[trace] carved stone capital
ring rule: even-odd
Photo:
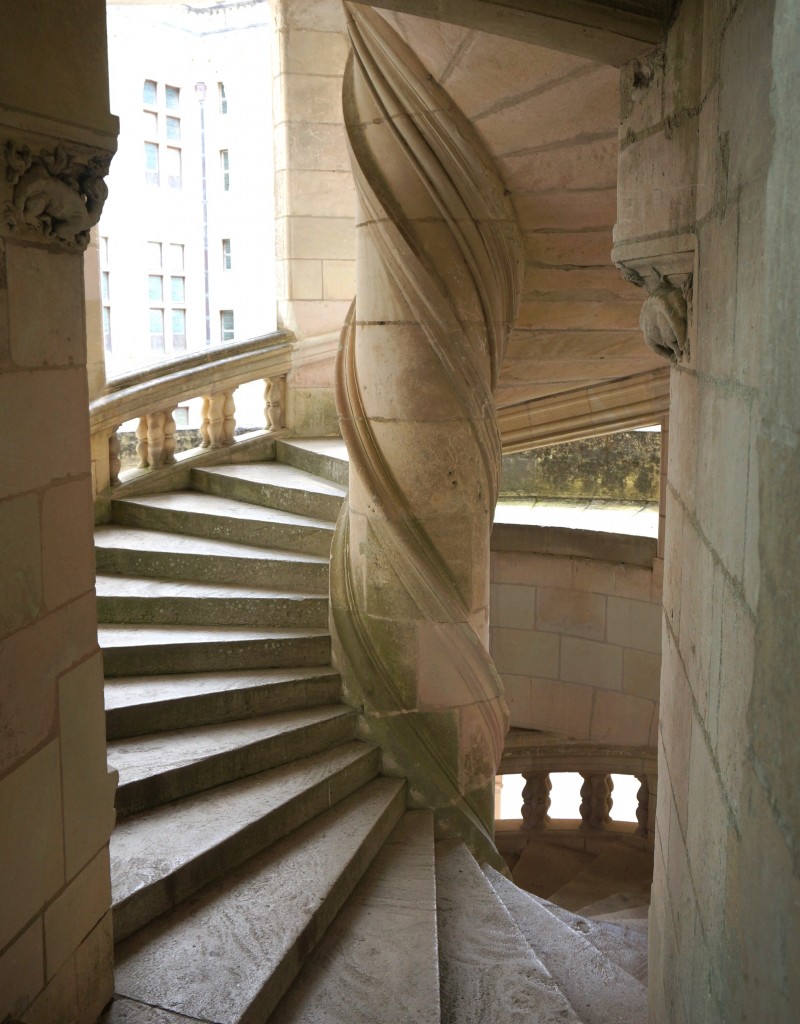
[[[22,139],[7,138],[1,143],[0,160],[0,233],[26,241],[50,244],[66,251],[81,252],[87,247],[91,228],[99,221],[108,192],[104,177],[108,173],[111,156],[108,152],[88,146],[62,143],[41,147]]]

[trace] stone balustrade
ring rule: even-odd
[[[105,394],[90,404],[90,415],[96,495],[120,482],[120,443],[117,431],[123,422],[139,417],[136,431],[138,470],[157,470],[174,464],[176,447],[174,410],[180,402],[202,397],[201,450],[227,447],[234,443],[236,417],[234,393],[239,386],[261,379],[265,381],[265,429],[271,433],[282,429],[286,375],[290,368],[292,342],[284,332],[276,332],[269,335],[193,353],[110,380]]]
[[[549,733],[513,728],[509,733],[499,771],[501,775],[521,774],[525,780],[520,811],[521,824],[505,823],[497,838],[499,848],[525,845],[534,838],[556,843],[562,837],[572,846],[568,837],[580,832],[596,837],[598,842],[621,834],[638,837],[643,846],[651,848],[654,835],[657,785],[657,751],[648,747],[628,747],[575,740]],[[581,802],[574,820],[550,820],[551,773],[578,772],[583,779],[580,795]],[[611,816],[613,786],[612,775],[633,775],[638,781],[636,823],[614,821]]]

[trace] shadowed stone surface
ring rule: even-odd
[[[518,888],[489,866],[484,871],[493,887],[533,949],[547,968],[584,1024],[645,1024],[647,1017],[647,993],[643,985],[601,953],[586,938],[550,913],[547,907]]]
[[[378,779],[247,863],[165,915],[117,948],[116,985],[119,994],[180,1013],[226,1024],[256,1024],[268,1016],[307,955],[342,904],[403,812],[404,788],[400,780]]]
[[[441,980],[442,1024],[529,1024],[533,1019],[539,1024],[575,1022],[579,1020],[552,977],[532,949],[466,848],[455,840],[436,843],[436,871]]]
[[[432,813],[426,811],[407,811],[360,883],[270,1019],[271,1024],[417,1024],[438,1024],[440,1015]]]

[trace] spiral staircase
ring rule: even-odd
[[[407,809],[405,780],[380,776],[380,749],[360,739],[358,715],[342,702],[328,635],[328,559],[335,518],[346,493],[347,465],[341,441],[277,440],[271,460],[191,469],[191,490],[116,498],[111,521],[96,533],[99,634],[105,660],[109,765],[118,771],[117,826],[111,841],[116,986],[103,1024],[362,1022],[482,1024],[524,1021],[632,1024],[646,1020],[646,922],[585,918],[523,891],[488,866],[482,870],[462,843],[435,840],[431,812]]]

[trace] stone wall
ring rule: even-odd
[[[796,248],[797,240],[798,64],[800,13],[791,0],[684,0],[668,37],[664,58],[624,72],[620,199],[615,251],[647,251],[655,266],[695,247],[691,356],[674,366],[672,377],[664,578],[665,623],[655,880],[650,918],[650,1018],[651,1022],[794,1020],[800,993],[798,795],[797,595],[798,399]]]
[[[28,1024],[91,1024],[113,991],[108,839],[113,823],[113,782],[106,769],[101,656],[97,647],[82,253],[44,235],[35,224],[0,227],[0,432],[4,440],[0,481],[0,560],[3,570],[0,623],[0,1017],[20,1017]],[[5,42],[0,137],[35,155],[54,152],[56,146],[78,163],[90,153],[114,150],[115,125],[108,112],[103,1],[86,0],[64,7],[38,1],[0,7],[0,37]],[[0,205],[18,198],[1,160]],[[54,212],[54,225],[67,237],[70,231]]]
[[[624,431],[608,435],[553,445],[503,456],[500,492],[502,498],[527,496],[569,498],[596,498],[633,501],[654,502],[659,501],[659,485],[661,440],[659,432],[641,431]]]
[[[274,81],[278,323],[296,334],[300,342],[287,393],[287,425],[296,433],[313,435],[339,433],[333,398],[333,362],[340,330],[355,292],[354,189],[345,139],[341,101],[342,77],[349,48],[343,4],[338,0],[280,0],[275,4],[276,24],[273,70]]]
[[[656,746],[661,640],[661,592],[651,570],[657,547],[652,539],[570,530],[497,524],[492,533],[490,630],[492,655],[505,685],[512,726],[550,731],[601,743]]]

